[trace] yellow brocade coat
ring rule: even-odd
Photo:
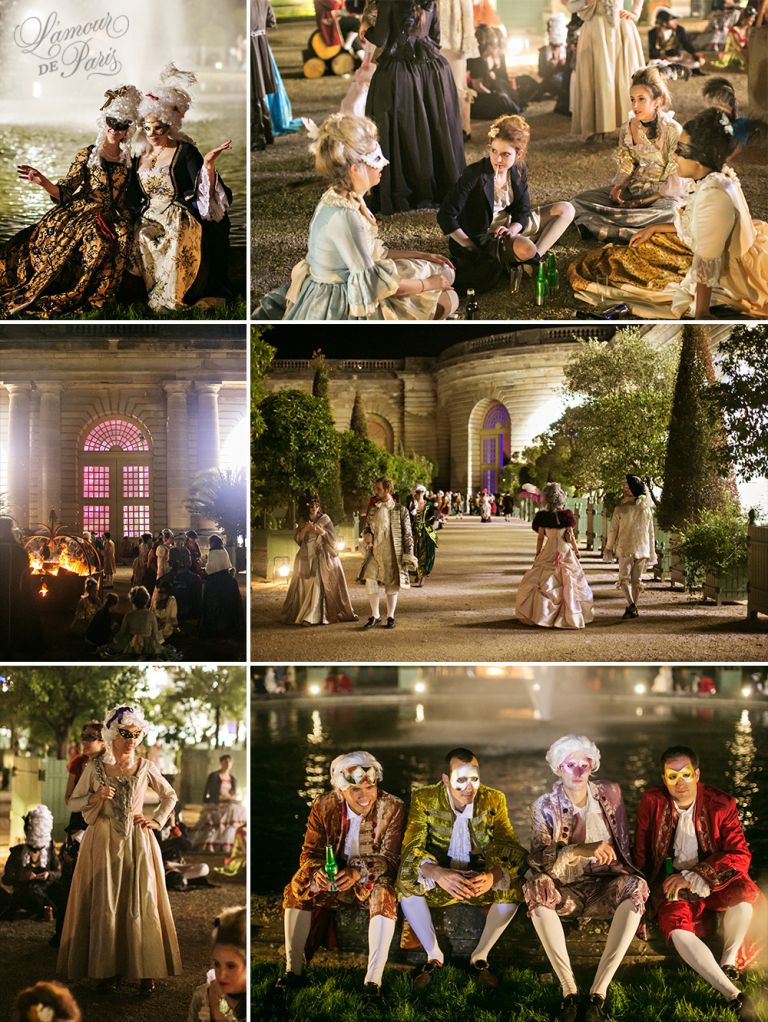
[[[440,866],[449,867],[448,853],[455,816],[445,784],[441,781],[413,793],[403,842],[396,888],[399,896],[425,895],[430,905],[448,905],[457,901],[437,885],[428,893],[418,879],[419,866],[426,861],[436,861]],[[509,903],[522,901],[522,875],[527,867],[527,854],[520,845],[508,815],[506,797],[501,791],[480,784],[474,803],[474,813],[469,825],[472,848],[469,869],[489,871],[499,867],[509,876],[509,885],[499,891],[494,889],[468,902],[486,904],[496,902]]]

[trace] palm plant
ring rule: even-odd
[[[227,535],[227,546],[236,545],[238,535],[246,536],[248,499],[246,473],[244,469],[226,470],[215,468],[204,471],[194,478],[186,506],[189,511],[215,523]]]

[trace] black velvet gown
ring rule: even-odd
[[[367,97],[366,114],[377,124],[382,151],[390,162],[383,172],[381,182],[373,192],[368,204],[371,209],[385,214],[438,207],[443,197],[461,174],[465,163],[459,102],[450,66],[439,51],[440,35],[438,12],[434,0],[422,0],[423,6],[416,6],[407,0],[378,0],[376,25],[369,29],[366,38],[381,48]]]

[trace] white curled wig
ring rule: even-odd
[[[160,84],[141,97],[138,109],[139,122],[147,118],[152,118],[169,125],[168,135],[171,140],[187,142],[194,145],[194,141],[181,130],[182,121],[192,103],[191,95],[176,83],[182,83],[188,86],[194,85],[197,81],[197,77],[194,73],[180,70],[171,62],[164,69],[160,76]],[[151,143],[140,133],[136,137],[135,150],[140,157],[151,150]]]
[[[31,807],[23,818],[26,843],[34,848],[48,848],[52,840],[53,816],[50,809],[45,804],[39,804]]]
[[[557,12],[548,17],[546,25],[548,43],[553,46],[558,45],[565,45],[567,37],[567,19],[563,12]]]
[[[341,791],[350,786],[350,782],[344,777],[345,773],[359,766],[365,769],[371,767],[375,768],[377,782],[381,782],[383,778],[383,768],[376,758],[368,752],[363,750],[359,750],[340,755],[333,760],[330,767],[330,780],[334,789]]]
[[[598,771],[600,764],[600,752],[596,745],[586,736],[570,734],[560,738],[551,745],[546,755],[546,760],[554,774],[558,775],[561,764],[567,759],[575,757],[588,758],[592,763],[592,774]]]
[[[118,705],[106,713],[104,726],[102,728],[102,738],[105,744],[105,751],[101,761],[107,763],[114,763],[115,759],[112,749],[113,740],[119,737],[118,727],[128,725],[140,728],[146,732],[148,726],[140,708],[134,705]]]
[[[95,143],[88,160],[89,165],[97,166],[102,158],[107,128],[106,117],[113,117],[121,121],[131,122],[125,138],[119,145],[119,162],[130,168],[131,162],[131,146],[136,133],[139,116],[138,112],[141,95],[138,89],[132,85],[124,85],[115,90],[108,90],[105,94],[105,102],[101,108],[97,120],[98,131]]]

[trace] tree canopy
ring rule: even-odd
[[[768,327],[763,324],[745,324],[735,325],[728,336],[719,343],[717,359],[722,381],[713,388],[712,394],[723,417],[726,436],[725,469],[732,465],[738,473],[746,479],[768,475],[768,354]]]

